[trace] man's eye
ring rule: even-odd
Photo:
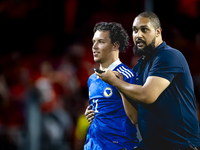
[[[142,32],[147,32],[149,30],[146,28],[142,28]]]
[[[134,27],[133,32],[137,33],[138,31],[139,30],[135,28]]]

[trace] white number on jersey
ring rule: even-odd
[[[97,113],[99,111],[97,110],[98,104],[98,99],[96,100],[93,99],[93,101],[92,108],[93,106],[92,110],[94,107],[94,112]]]

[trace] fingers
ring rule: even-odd
[[[108,69],[107,68],[102,70],[102,71],[106,71],[102,73],[99,73],[95,71],[96,75],[100,77],[98,78],[102,78],[102,74],[105,74],[103,73],[107,72]]]
[[[99,76],[100,78],[101,74],[102,73],[95,72],[97,76]]]
[[[102,79],[102,74],[103,74],[105,73],[101,73],[95,72],[97,76],[101,79]]]
[[[124,76],[120,73],[116,71],[113,71],[113,72],[117,78],[122,79],[120,80],[124,80]]]
[[[93,120],[95,115],[94,110],[90,110],[90,106],[89,106],[86,108],[85,115],[89,123],[90,124],[91,124]]]
[[[91,112],[90,115],[89,113],[87,117],[86,117],[89,123],[90,124],[91,124],[94,118],[95,114],[96,113]],[[92,109],[92,111],[93,111],[93,110]]]
[[[87,107],[85,111],[85,116],[87,116],[90,110],[90,105],[88,106]]]

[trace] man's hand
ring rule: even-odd
[[[124,76],[120,73],[116,71],[113,71],[113,72],[117,78],[121,79],[119,80],[124,80]]]
[[[95,115],[94,110],[92,110],[91,111],[90,106],[88,106],[85,111],[85,115],[89,123],[90,124],[91,124],[93,120]]]
[[[111,84],[115,81],[114,80],[118,79],[117,78],[114,72],[109,69],[104,69],[105,73],[99,73],[95,72],[98,77],[99,75],[99,78],[103,80],[104,82],[108,82],[106,83],[113,85]]]

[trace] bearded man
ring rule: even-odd
[[[134,107],[137,102],[138,118],[138,124],[143,140],[139,143],[138,150],[192,150],[196,150],[200,149],[199,123],[197,118],[195,98],[193,82],[187,62],[185,58],[181,52],[167,45],[162,39],[160,21],[156,14],[152,12],[143,12],[134,19],[132,27],[133,31],[132,35],[133,37],[134,46],[133,50],[135,54],[142,56],[137,65],[133,69],[136,74],[136,84],[131,84],[117,78],[111,70],[105,68],[104,73],[96,73],[102,80],[116,87],[129,101]],[[126,111],[127,115],[132,115],[127,108]]]

